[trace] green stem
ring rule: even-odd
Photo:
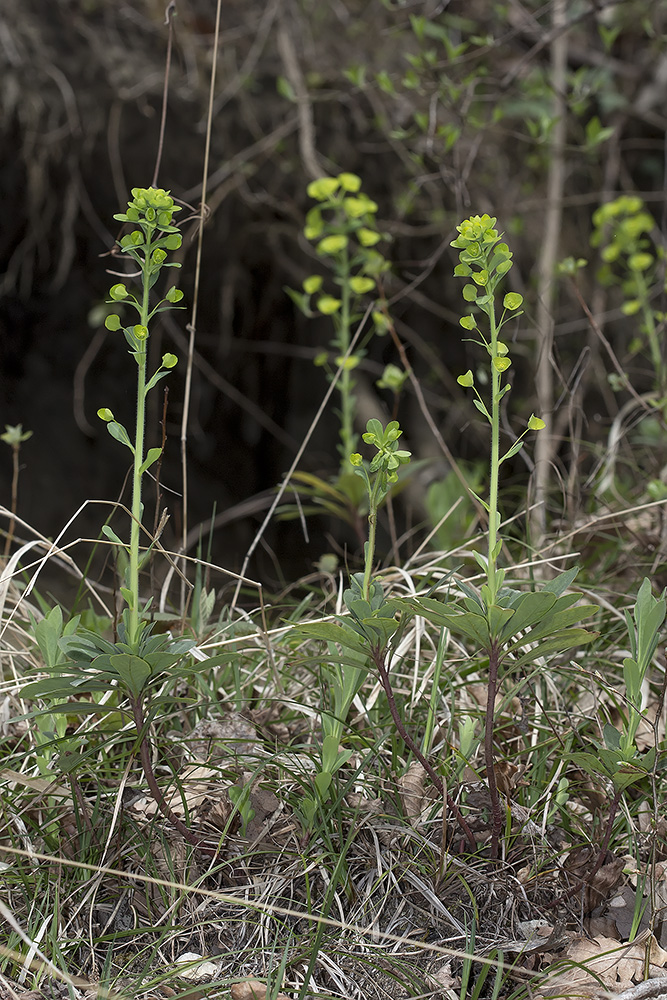
[[[378,495],[379,473],[372,490],[369,494],[369,509],[368,520],[369,530],[365,553],[365,566],[363,584],[363,598],[367,601],[369,600],[372,569],[374,557],[377,521],[378,501]]]
[[[491,337],[491,368],[492,390],[490,483],[489,499],[488,540],[488,583],[490,595],[490,603],[495,604],[497,595],[496,566],[497,557],[495,551],[498,535],[498,494],[500,458],[499,454],[500,410],[500,386],[501,374],[497,370],[493,361],[497,354],[497,332],[494,307],[491,305],[488,312]]]
[[[138,644],[140,633],[139,598],[139,549],[142,514],[141,483],[142,476],[140,471],[144,458],[144,448],[147,342],[147,338],[141,341],[140,349],[135,353],[138,368],[136,417],[132,496],[132,514],[130,540],[129,589],[131,597],[129,612],[129,629],[128,642],[134,647]],[[150,245],[146,251],[146,264],[143,270],[143,292],[140,325],[147,328],[149,309],[149,275]]]
[[[351,370],[344,368],[339,382],[341,402],[341,425],[340,436],[342,445],[341,468],[341,473],[350,472],[349,455],[353,450],[354,445],[353,441],[354,433],[353,423],[354,417],[354,401],[352,392],[353,384]],[[350,344],[350,302],[349,273],[349,253],[344,249],[341,253],[341,261],[339,273],[341,280],[341,307],[339,325],[338,346],[341,358],[346,355]]]
[[[492,824],[491,833],[490,855],[493,861],[498,859],[500,835],[502,828],[502,816],[495,772],[494,732],[495,703],[498,684],[498,672],[500,660],[498,642],[493,640],[489,649],[489,674],[487,688],[487,702],[485,720],[485,758],[487,774],[487,781],[491,805]]]
[[[652,362],[655,372],[659,391],[664,391],[664,381],[663,362],[655,325],[655,316],[649,304],[649,291],[642,272],[635,272],[635,279],[640,294],[639,296],[642,306],[644,321],[648,338]]]

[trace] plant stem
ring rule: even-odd
[[[12,444],[12,465],[11,502],[11,510],[12,516],[8,525],[3,556],[6,559],[9,555],[15,527],[15,516],[17,509],[19,471],[19,454],[20,444]]]
[[[643,305],[642,311],[653,365],[655,372],[658,391],[663,392],[665,387],[664,369],[659,340],[656,332],[654,311],[650,308],[650,294],[644,276],[640,271],[634,272],[637,286],[639,290],[639,298]]]
[[[342,448],[341,463],[341,474],[350,472],[349,454],[353,449],[354,425],[354,398],[352,392],[352,374],[348,368],[344,366],[340,379],[339,387],[341,402],[341,423],[340,436]],[[341,312],[340,310],[338,345],[340,357],[344,357],[348,352],[350,341],[350,318],[349,255],[347,248],[342,251],[339,274],[341,281]]]
[[[492,859],[496,860],[498,856],[500,834],[502,827],[502,818],[498,790],[495,775],[494,730],[495,701],[498,681],[499,651],[498,643],[494,640],[489,650],[489,672],[487,688],[487,700],[485,726],[485,758],[487,774],[487,781],[491,803],[492,821],[491,846],[490,850]]]
[[[130,542],[129,588],[131,599],[129,610],[129,628],[128,643],[134,647],[138,645],[140,633],[139,606],[139,546],[142,515],[141,484],[141,466],[143,462],[145,421],[146,371],[147,356],[146,352],[147,338],[141,341],[140,348],[135,354],[138,368],[137,385],[136,425],[135,430],[132,499],[132,512]],[[150,250],[147,250],[147,259],[143,275],[143,294],[140,318],[141,326],[147,328],[149,308],[149,280],[148,263]]]
[[[492,303],[488,313],[491,337],[491,353],[492,401],[490,479],[488,532],[488,572],[489,604],[495,604],[497,594],[496,571],[497,553],[495,552],[498,533],[498,501],[499,467],[500,458],[499,454],[500,410],[500,383],[501,375],[493,363],[497,355],[497,330],[495,316],[495,310]]]
[[[378,501],[377,497],[378,491],[379,477],[378,477],[369,496],[368,531],[368,539],[365,545],[365,565],[362,592],[364,600],[369,601],[372,568],[374,557],[377,521]]]
[[[407,731],[397,707],[392,687],[385,662],[385,650],[379,646],[373,646],[371,650],[371,656],[378,670],[381,682],[386,695],[391,715],[402,740],[419,761],[442,796],[445,791],[442,780],[423,754]],[[456,803],[447,792],[446,798],[447,804],[465,835],[473,851],[478,848],[472,832]]]
[[[158,785],[152,766],[150,750],[150,744],[145,731],[145,723],[142,710],[141,695],[137,696],[130,696],[130,704],[136,729],[138,734],[141,765],[152,796],[161,813],[184,838],[192,846],[203,850],[210,851],[202,843],[199,837],[189,829],[171,809],[167,803]]]

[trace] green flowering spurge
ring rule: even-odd
[[[150,323],[157,314],[171,308],[183,297],[175,286],[153,305],[149,297],[163,267],[180,266],[167,261],[167,252],[180,248],[181,235],[171,221],[178,208],[165,190],[135,188],[126,212],[113,217],[134,227],[119,241],[121,251],[133,258],[140,270],[140,290],[136,294],[119,282],[110,289],[110,302],[128,306],[137,313],[139,323],[122,326],[120,315],[112,312],[105,321],[108,330],[122,331],[137,368],[137,400],[134,439],[106,407],[97,411],[112,436],[133,453],[132,512],[129,546],[125,544],[107,524],[102,531],[123,553],[127,567],[125,585],[120,590],[126,603],[114,642],[96,631],[82,627],[78,617],[65,624],[60,608],[54,608],[33,630],[49,676],[26,686],[24,696],[45,701],[44,726],[48,733],[62,733],[61,717],[90,712],[90,702],[77,700],[85,694],[97,701],[104,695],[104,703],[95,707],[102,711],[116,712],[125,697],[129,701],[142,766],[149,789],[162,813],[192,845],[199,845],[199,838],[175,815],[162,794],[155,777],[144,709],[150,690],[181,681],[193,639],[174,639],[168,634],[152,634],[152,625],[141,613],[139,590],[139,572],[142,561],[150,556],[150,545],[141,557],[139,544],[142,518],[141,485],[143,475],[160,456],[161,448],[144,449],[145,404],[148,393],[177,363],[175,355],[165,354],[157,371],[147,376],[147,347]],[[72,774],[81,758],[74,753],[69,759]],[[189,673],[198,668],[190,661]]]
[[[372,571],[374,559],[378,509],[386,497],[392,485],[398,481],[398,468],[410,462],[411,452],[399,448],[398,439],[403,434],[397,421],[392,421],[384,428],[378,419],[370,419],[362,440],[367,444],[375,447],[376,453],[370,463],[364,463],[362,456],[355,452],[348,457],[356,475],[363,479],[368,499],[368,540],[365,545],[364,572],[360,588],[362,600],[368,601],[370,597]]]
[[[656,388],[663,396],[667,389],[667,367],[662,353],[659,325],[665,321],[665,314],[654,309],[652,305],[652,290],[664,280],[664,249],[655,243],[651,235],[655,228],[655,221],[639,197],[624,195],[599,207],[593,215],[594,230],[591,237],[591,245],[599,248],[603,263],[596,277],[605,285],[620,285],[624,298],[622,310],[626,316],[641,316],[640,336],[634,337],[629,346],[631,353],[639,351],[647,341],[656,380]]]
[[[119,241],[120,252],[130,256],[139,266],[141,287],[138,294],[129,291],[124,283],[115,284],[109,291],[110,302],[128,304],[138,315],[138,323],[123,328],[120,315],[112,313],[106,317],[105,326],[112,331],[122,330],[137,367],[137,398],[134,440],[107,407],[98,410],[98,416],[106,422],[109,434],[129,449],[133,456],[132,499],[132,514],[129,545],[126,549],[128,560],[127,581],[121,592],[128,606],[124,615],[127,641],[132,648],[137,648],[145,622],[141,621],[139,590],[140,550],[140,535],[143,509],[142,500],[142,479],[144,474],[160,457],[162,448],[152,448],[144,455],[145,405],[148,392],[178,363],[174,354],[166,353],[157,371],[149,379],[147,375],[147,350],[150,323],[156,315],[171,308],[182,299],[183,293],[176,287],[171,287],[164,297],[151,307],[150,293],[164,267],[181,267],[178,263],[167,261],[168,252],[181,247],[181,234],[172,223],[174,213],[181,210],[165,190],[153,188],[134,188],[126,213],[114,214],[114,219],[135,227]],[[103,530],[112,541],[124,545],[107,524]]]
[[[501,671],[514,671],[534,662],[545,663],[544,658],[592,640],[595,634],[575,624],[595,613],[596,606],[579,604],[579,595],[565,593],[577,574],[576,567],[545,583],[540,591],[524,593],[505,585],[506,570],[498,565],[503,543],[499,531],[498,491],[500,466],[521,449],[526,433],[543,428],[543,420],[532,415],[520,436],[503,451],[500,442],[500,403],[511,387],[504,379],[511,364],[508,345],[498,336],[505,324],[519,313],[523,298],[515,292],[501,293],[501,285],[512,265],[512,254],[495,227],[496,219],[487,215],[470,217],[457,227],[459,234],[452,244],[460,253],[454,274],[467,280],[462,295],[474,310],[462,317],[459,324],[473,335],[470,339],[484,349],[489,365],[490,400],[484,399],[477,388],[472,370],[457,378],[460,385],[473,389],[475,406],[491,426],[490,472],[488,501],[478,497],[488,515],[488,554],[473,553],[486,578],[479,591],[459,580],[463,600],[444,603],[428,596],[405,600],[407,606],[439,628],[447,628],[462,636],[488,659],[488,674],[485,734],[485,756],[492,817],[490,854],[497,858],[503,819],[495,776],[494,721],[495,702]],[[501,294],[503,304],[498,316],[497,299]],[[486,319],[482,327],[479,321],[480,313]]]
[[[398,441],[402,433],[398,422],[392,421],[384,428],[378,419],[370,419],[363,437],[364,443],[375,448],[375,456],[368,462],[358,453],[351,453],[351,466],[364,483],[368,501],[368,539],[365,546],[365,571],[352,576],[342,597],[348,614],[337,618],[337,623],[310,623],[297,627],[296,632],[312,639],[320,639],[326,643],[328,665],[325,669],[332,696],[332,707],[322,715],[323,740],[320,771],[314,778],[315,794],[307,796],[301,807],[302,821],[307,829],[312,826],[316,812],[324,804],[334,776],[349,759],[353,751],[341,748],[343,726],[353,700],[371,666],[376,666],[397,732],[431,777],[442,796],[447,793],[443,781],[407,731],[396,704],[390,677],[390,660],[414,611],[407,602],[387,597],[380,580],[372,578],[378,509],[398,479],[398,468],[410,462],[410,452],[399,448]],[[448,808],[458,821],[471,846],[475,846],[474,838],[454,800],[447,795]]]
[[[319,806],[328,798],[333,777],[350,758],[352,751],[341,747],[345,722],[352,702],[368,671],[374,647],[385,648],[389,639],[397,630],[396,605],[386,600],[381,582],[372,580],[378,510],[392,486],[398,479],[398,468],[410,462],[410,452],[399,449],[398,440],[402,432],[397,422],[393,421],[384,428],[378,419],[370,419],[363,437],[364,442],[375,447],[376,453],[371,462],[365,462],[359,453],[349,455],[350,464],[356,475],[363,480],[368,499],[368,539],[365,545],[365,571],[352,576],[343,597],[349,616],[338,617],[338,624],[314,623],[298,627],[297,632],[306,636],[323,640],[327,643],[329,664],[323,668],[331,695],[331,709],[322,713],[322,740],[320,770],[313,779],[315,793],[307,796],[300,806],[302,822],[307,829],[311,828]],[[337,644],[345,650],[344,658],[339,655]]]
[[[490,409],[477,390],[472,370],[458,377],[459,384],[474,391],[473,403],[491,425],[490,489],[488,503],[481,501],[488,514],[488,555],[486,559],[479,554],[475,554],[488,579],[486,597],[490,605],[494,605],[504,574],[496,567],[502,544],[499,533],[498,490],[500,466],[523,447],[523,438],[528,431],[542,429],[545,425],[541,419],[532,414],[524,431],[501,456],[500,449],[500,402],[510,388],[509,382],[503,383],[503,377],[511,365],[508,345],[499,338],[500,330],[509,320],[521,315],[522,295],[512,292],[505,294],[500,319],[496,313],[496,291],[512,266],[512,253],[495,228],[496,219],[485,215],[469,218],[456,227],[460,235],[451,244],[459,250],[459,262],[454,271],[455,276],[466,278],[468,282],[463,289],[463,298],[486,316],[488,323],[488,335],[479,327],[474,312],[461,318],[460,326],[476,335],[470,339],[485,349],[489,358],[491,394]]]
[[[377,296],[377,280],[389,267],[389,263],[376,247],[385,237],[378,231],[375,219],[378,207],[361,189],[361,179],[353,173],[342,173],[335,177],[322,177],[310,183],[306,193],[318,203],[307,214],[304,236],[315,244],[317,254],[333,273],[334,291],[328,290],[322,275],[314,274],[304,279],[302,292],[285,289],[304,314],[309,317],[319,315],[331,317],[334,328],[334,336],[331,342],[333,365],[342,369],[337,384],[340,401],[338,415],[340,422],[340,471],[342,476],[351,474],[349,457],[356,449],[358,438],[354,430],[356,408],[354,371],[365,354],[365,345],[372,334],[373,328],[354,350],[349,352],[355,325],[363,316],[362,304],[368,296]],[[329,352],[322,352],[315,362],[328,368],[329,377],[334,377]],[[385,332],[386,326],[378,309],[373,315],[376,333]]]

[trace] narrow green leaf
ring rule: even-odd
[[[124,426],[114,420],[107,423],[107,428],[110,435],[115,439],[126,446],[134,455],[134,447]]]
[[[132,654],[120,653],[109,656],[110,664],[126,687],[134,697],[138,696],[141,692],[152,672],[151,667],[143,658]]]
[[[104,524],[101,530],[103,535],[115,543],[127,548],[125,544],[113,530],[110,525]]]
[[[491,422],[491,416],[488,410],[481,400],[474,398],[473,403],[478,410],[486,417],[489,422]]]
[[[559,596],[572,584],[579,571],[579,567],[575,566],[569,570],[565,571],[554,578],[548,581],[544,584],[542,590],[551,592]]]
[[[504,642],[512,636],[533,626],[540,621],[543,617],[552,607],[556,600],[555,595],[544,591],[523,593],[513,605],[515,612],[514,617],[506,624],[501,637]]]
[[[561,630],[541,641],[538,646],[531,649],[512,662],[512,668],[517,668],[545,656],[558,653],[587,644],[597,638],[599,633],[590,631],[582,627]],[[522,646],[521,641],[515,647]]]
[[[367,654],[368,650],[367,644],[348,627],[331,623],[307,623],[295,628],[292,634],[308,639],[314,639],[326,641],[332,641],[350,649]]]
[[[139,473],[141,476],[145,472],[159,459],[162,454],[162,448],[158,447],[149,449],[145,459],[140,468]]]
[[[499,464],[501,464],[519,452],[522,448],[525,443],[521,440],[516,440],[511,446],[505,454],[499,459]]]

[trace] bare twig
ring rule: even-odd
[[[553,342],[554,324],[552,308],[554,300],[554,276],[558,252],[562,213],[562,201],[565,179],[565,150],[567,121],[566,82],[568,46],[568,32],[560,30],[566,22],[566,0],[555,0],[553,11],[553,42],[551,48],[551,76],[553,92],[552,113],[555,119],[551,134],[544,232],[538,266],[537,313],[537,352],[535,382],[540,416],[546,425],[535,441],[534,495],[535,505],[530,516],[534,535],[533,542],[539,545],[546,529],[546,506],[555,451],[555,439],[553,433],[554,388],[553,383]]]
[[[320,164],[315,145],[315,138],[312,108],[307,89],[289,29],[284,20],[280,20],[276,37],[277,44],[287,79],[292,87],[296,96],[299,120],[299,146],[302,163],[307,174],[313,180],[327,173]]]
[[[647,980],[629,989],[614,995],[615,1000],[649,1000],[649,998],[656,998],[656,1000],[667,997],[667,977],[660,977],[653,979]]]
[[[206,215],[206,200],[209,169],[215,87],[219,45],[221,13],[221,0],[217,0],[212,66],[209,93],[204,159],[202,171],[202,190],[200,208],[200,223],[198,232],[191,318],[187,328],[189,333],[188,351],[181,428],[182,509],[182,547],[185,548],[188,528],[188,486],[187,463],[187,438],[191,393],[195,343],[202,259],[203,233]],[[182,583],[181,606],[185,606],[185,584]]]
[[[173,16],[176,12],[176,5],[174,0],[170,0],[165,11],[165,23],[168,27],[168,37],[163,89],[162,106],[158,147],[155,166],[151,186],[156,188],[164,145],[164,140],[168,102],[168,94],[171,59],[173,43]]]

